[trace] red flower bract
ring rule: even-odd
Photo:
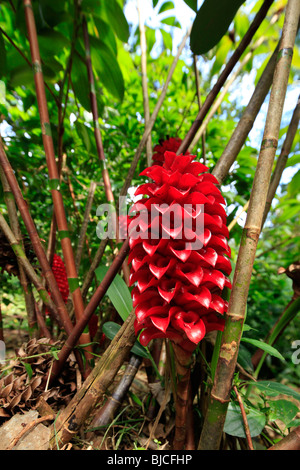
[[[232,288],[228,277],[231,271],[230,252],[227,239],[229,234],[226,224],[225,202],[217,186],[218,182],[209,172],[206,166],[194,160],[194,156],[188,154],[177,156],[175,152],[181,143],[174,139],[168,139],[161,148],[155,147],[154,162],[152,166],[144,170],[140,175],[148,177],[152,181],[142,184],[134,193],[145,197],[131,207],[135,213],[129,225],[129,235],[130,251],[129,260],[131,267],[130,283],[135,285],[132,290],[132,297],[136,315],[135,331],[143,345],[147,345],[150,340],[156,338],[168,338],[190,353],[208,332],[214,330],[223,330],[224,324],[223,316],[229,306],[222,296],[223,287]],[[171,151],[164,151],[167,143],[178,147]]]
[[[62,296],[64,302],[66,303],[69,295],[69,287],[67,275],[66,270],[64,263],[62,259],[59,255],[55,254],[54,254],[53,258],[52,267],[53,274],[55,278],[60,292]],[[48,310],[46,308],[46,314],[48,314]]]

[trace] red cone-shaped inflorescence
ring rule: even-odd
[[[69,295],[69,287],[67,275],[66,270],[64,263],[62,259],[59,255],[55,254],[54,254],[53,258],[52,267],[53,274],[55,278],[60,292],[62,296],[64,302],[66,303]],[[45,313],[48,313],[47,309]]]
[[[168,338],[179,345],[186,351],[192,352],[208,331],[224,329],[224,317],[228,304],[221,296],[224,287],[232,288],[228,277],[231,271],[230,252],[227,239],[229,235],[226,225],[225,201],[216,185],[218,181],[209,172],[206,166],[194,160],[193,155],[181,155],[177,156],[175,152],[165,151],[164,160],[157,165],[157,161],[140,174],[147,177],[151,180],[137,188],[135,195],[145,196],[131,207],[135,214],[129,225],[129,231],[131,274],[132,296],[136,314],[135,331],[137,335],[141,332],[139,339],[144,346],[153,338]]]
[[[162,165],[164,161],[164,155],[166,151],[171,151],[176,153],[180,146],[182,142],[183,141],[179,138],[175,137],[170,137],[165,140],[161,140],[159,144],[154,147],[153,152],[153,162],[159,165]],[[185,154],[187,155],[190,153],[188,152]]]

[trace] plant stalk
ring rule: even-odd
[[[52,135],[44,84],[41,60],[40,55],[35,20],[31,0],[24,0],[24,6],[27,29],[30,46],[33,67],[37,98],[42,130],[42,135],[49,175],[49,179],[58,231],[61,243],[66,269],[76,317],[78,321],[83,314],[84,309],[84,305],[79,284],[73,251],[68,229],[68,225],[65,212],[62,196],[59,189],[59,175],[55,157]],[[90,344],[90,336],[88,332],[82,333],[81,344]],[[86,359],[91,359],[90,351],[92,347],[88,346],[85,351]]]
[[[198,114],[195,120],[180,146],[177,152],[178,155],[187,151],[196,133],[199,128],[225,82],[231,72],[243,53],[246,49],[267,14],[269,9],[273,2],[273,0],[265,0],[256,16],[255,17],[247,32],[242,39],[235,51],[230,58],[226,66],[220,75],[215,85],[209,93]]]
[[[233,283],[225,325],[215,377],[211,393],[209,406],[206,414],[198,448],[200,450],[215,450],[219,449],[222,433],[231,392],[232,384],[245,315],[249,288],[256,251],[263,215],[278,139],[283,108],[289,75],[300,11],[300,2],[296,0],[288,0],[283,29],[282,39],[275,70],[263,137],[253,184],[245,226],[243,232],[234,275]]]

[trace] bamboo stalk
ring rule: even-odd
[[[106,198],[107,202],[112,204],[115,209],[115,201],[112,189],[109,175],[106,163],[99,123],[99,119],[97,102],[95,90],[95,85],[92,65],[91,58],[90,45],[87,24],[85,16],[83,14],[82,25],[85,48],[87,70],[90,87],[90,99],[93,118],[94,130],[97,152],[101,168]],[[113,230],[116,235],[116,242],[120,243],[119,232],[119,225],[116,211],[115,210],[116,217],[113,221]],[[127,263],[123,263],[123,268],[124,278],[128,286],[129,284],[129,277],[130,273]]]
[[[247,32],[242,39],[235,51],[230,58],[227,64],[220,75],[215,85],[209,93],[189,131],[186,135],[177,152],[178,155],[186,152],[196,133],[199,128],[225,82],[231,72],[243,53],[246,49],[262,22],[266,16],[269,9],[273,2],[273,0],[265,0],[250,26]]]
[[[122,264],[128,253],[129,249],[129,240],[127,239],[123,244],[122,248],[116,256],[112,264],[103,279],[101,283],[96,290],[85,309],[84,313],[71,332],[68,337],[58,356],[58,360],[54,361],[52,369],[49,373],[50,374],[49,383],[52,383],[60,372],[66,360],[73,349],[76,345],[79,338],[86,327],[91,317],[101,301],[119,269],[121,268]]]
[[[95,270],[98,266],[101,260],[108,242],[108,238],[101,240],[100,244],[95,255],[94,254],[93,260],[89,269],[84,279],[83,284],[81,289],[84,300],[86,299],[87,294],[92,282],[94,276]]]
[[[16,256],[19,263],[23,268],[26,274],[36,288],[40,297],[54,315],[57,322],[58,322],[61,327],[62,325],[61,319],[57,312],[55,304],[51,301],[51,297],[49,295],[42,282],[39,278],[26,256],[22,247],[19,243],[11,229],[5,219],[1,211],[0,212],[0,227],[7,239]]]
[[[120,192],[120,196],[126,196],[136,169],[138,162],[144,147],[145,147],[148,137],[149,136],[164,100],[167,92],[168,86],[170,82],[176,66],[186,42],[189,36],[191,31],[191,26],[187,31],[180,44],[178,48],[176,56],[175,56],[170,68],[164,85],[160,95],[153,111],[151,115],[147,126],[146,126],[141,140],[136,151],[126,178],[123,186]]]
[[[67,334],[70,334],[73,328],[67,309],[57,285],[57,283],[50,266],[48,260],[27,205],[26,201],[24,199],[13,170],[9,162],[2,146],[0,144],[0,163],[13,194],[20,213],[32,243],[33,249],[36,255],[42,270],[42,272],[53,298],[50,302],[54,303],[54,308],[51,303],[47,304],[49,310],[54,312],[57,311],[57,320],[63,327]],[[26,272],[28,276],[34,284],[34,277],[30,278],[30,271],[32,272],[33,269],[29,262],[30,267]],[[82,362],[77,354],[77,360],[82,371]],[[47,296],[45,295],[42,301],[47,302]],[[42,292],[43,286],[41,290],[39,287],[39,293]],[[20,257],[21,261],[25,258]],[[25,264],[23,269],[26,269]]]
[[[56,220],[69,284],[75,312],[76,320],[80,319],[84,310],[84,305],[79,284],[72,246],[68,230],[68,226],[62,196],[59,189],[59,175],[55,157],[54,149],[46,97],[38,41],[34,15],[31,0],[23,0],[27,29],[29,40],[32,60],[38,105],[42,130],[42,135],[49,175],[50,184]],[[87,332],[82,334],[81,344],[90,344],[90,334]],[[88,346],[85,351],[87,360],[91,359],[90,351],[92,347]]]
[[[115,389],[112,394],[108,398],[104,405],[99,409],[90,425],[91,431],[95,429],[92,428],[97,428],[107,426],[113,419],[117,411],[121,405],[132,383],[142,361],[142,358],[138,356],[132,355],[129,360],[123,375],[120,381]]]
[[[133,326],[135,317],[134,311],[128,317],[111,343],[102,356],[99,361],[83,384],[81,388],[72,399],[65,409],[61,412],[56,421],[53,430],[53,434],[50,443],[52,448],[56,448],[56,444],[61,447],[70,441],[76,434],[80,427],[96,405],[102,398],[106,390],[112,382],[116,374],[126,358],[136,339]]]
[[[249,133],[252,128],[259,111],[270,89],[276,64],[279,47],[279,43],[266,66],[244,111],[243,114],[236,127],[221,156],[213,169],[212,173],[218,180],[221,184],[226,176],[230,168],[236,159],[241,149],[244,144]]]
[[[286,11],[280,48],[276,65],[262,142],[249,203],[249,208],[238,255],[229,304],[214,381],[211,392],[210,401],[200,439],[198,449],[202,450],[206,449],[215,450],[219,448],[231,391],[233,376],[235,369],[245,313],[248,294],[252,271],[262,220],[277,144],[284,102],[288,81],[296,33],[298,25],[300,10],[300,2],[296,0],[289,0]]]
[[[263,217],[262,226],[264,225],[272,203],[272,201],[275,195],[281,179],[282,174],[285,168],[294,139],[297,132],[300,118],[300,97],[299,95],[298,100],[291,119],[281,151],[276,163],[276,164],[271,180],[268,192],[266,204],[264,213]]]
[[[20,229],[16,207],[13,195],[10,188],[5,175],[1,167],[0,168],[0,178],[2,183],[3,189],[4,198],[7,208],[8,213],[9,221],[12,231],[16,238],[17,242],[24,250],[24,246],[22,240],[22,235]],[[22,265],[17,258],[18,262],[20,283],[22,288],[25,302],[25,306],[27,314],[29,330],[29,335],[34,336],[37,331],[37,322],[35,312],[34,303],[34,299],[31,287],[26,274]]]
[[[77,270],[79,271],[80,263],[83,249],[85,241],[87,228],[91,209],[96,188],[97,184],[93,181],[91,181],[87,200],[84,216],[83,221],[80,232],[77,246],[77,250],[75,258],[75,262]]]
[[[195,54],[193,57],[194,72],[195,74],[195,80],[196,90],[199,112],[200,112],[202,106],[201,102],[200,85],[199,72],[197,66],[197,57]],[[205,139],[206,141],[205,133],[205,129],[204,129],[201,135],[202,158],[203,165],[204,164],[206,163],[206,152]]]
[[[137,7],[139,22],[140,39],[141,55],[141,66],[142,86],[143,98],[144,114],[145,126],[147,126],[150,118],[149,99],[148,93],[147,74],[147,49],[145,27],[144,20],[142,16],[141,1],[137,0]],[[151,166],[152,158],[152,145],[151,132],[147,139],[146,146],[147,166]]]
[[[224,99],[229,89],[234,82],[240,74],[246,64],[248,63],[252,56],[254,51],[265,41],[265,37],[262,36],[256,41],[250,51],[245,55],[235,71],[229,78],[225,84],[221,92],[217,97],[215,101],[210,109],[207,114],[197,132],[188,148],[188,151],[191,152],[199,140],[204,134],[209,122],[212,117],[216,112]]]

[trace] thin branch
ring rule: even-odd
[[[210,109],[207,114],[198,130],[191,143],[189,146],[188,151],[191,152],[199,140],[204,134],[210,120],[216,112],[220,106],[226,95],[229,89],[234,82],[238,77],[246,64],[248,63],[252,56],[255,49],[261,45],[265,41],[265,37],[260,37],[255,43],[249,52],[245,55],[235,71],[229,78],[225,84],[221,92],[218,96]]]
[[[186,152],[191,142],[213,103],[226,80],[243,53],[246,49],[262,22],[266,16],[269,9],[273,2],[273,0],[265,0],[259,11],[255,17],[247,32],[242,39],[236,50],[232,55],[213,88],[209,93],[204,103],[195,120],[182,143],[177,152],[178,155]]]
[[[193,57],[193,61],[195,77],[195,81],[196,89],[198,104],[199,112],[200,112],[202,104],[201,103],[200,84],[199,73],[197,65],[197,57],[195,54]],[[202,161],[204,165],[206,162],[206,155],[205,136],[205,129],[202,133],[201,137],[202,155]]]
[[[93,203],[94,196],[97,184],[93,181],[91,181],[85,211],[83,221],[80,232],[77,246],[77,250],[75,258],[75,262],[77,270],[78,271],[79,271],[80,263],[83,249],[85,241],[87,228],[89,220],[91,208]]]
[[[278,44],[263,72],[247,105],[236,127],[221,156],[213,169],[212,174],[216,177],[220,184],[223,182],[229,170],[236,159],[241,149],[245,142],[247,137],[253,126],[255,120],[268,93],[271,86],[279,49],[279,44]]]
[[[295,136],[297,132],[300,119],[300,97],[299,95],[297,103],[292,116],[280,154],[277,160],[275,168],[272,176],[268,193],[267,198],[266,205],[263,218],[262,225],[263,226],[265,222],[273,200],[280,182],[282,174],[285,168],[291,149]]]
[[[145,126],[147,126],[150,118],[149,99],[148,93],[147,74],[147,49],[145,27],[144,20],[142,14],[141,1],[137,0],[137,6],[139,22],[140,39],[141,55],[141,64],[142,86],[144,111]],[[147,139],[146,145],[147,165],[150,166],[152,159],[152,145],[151,132]]]
[[[186,42],[189,36],[191,31],[191,27],[190,27],[183,38],[181,44],[179,45],[177,53],[170,68],[163,88],[153,112],[150,117],[149,122],[145,129],[141,140],[136,151],[132,162],[123,186],[120,193],[120,196],[126,196],[129,188],[137,166],[138,162],[154,124],[164,100],[167,92],[168,86],[170,82],[176,66]]]
[[[6,450],[13,450],[13,449],[22,437],[36,426],[41,423],[45,421],[51,421],[55,419],[56,415],[50,414],[52,415],[48,415],[40,417],[28,423],[19,433],[12,441],[10,445],[8,446]]]
[[[250,432],[249,426],[246,413],[244,407],[242,399],[238,390],[236,386],[234,386],[233,389],[235,391],[240,408],[245,432],[249,450],[254,450]]]

